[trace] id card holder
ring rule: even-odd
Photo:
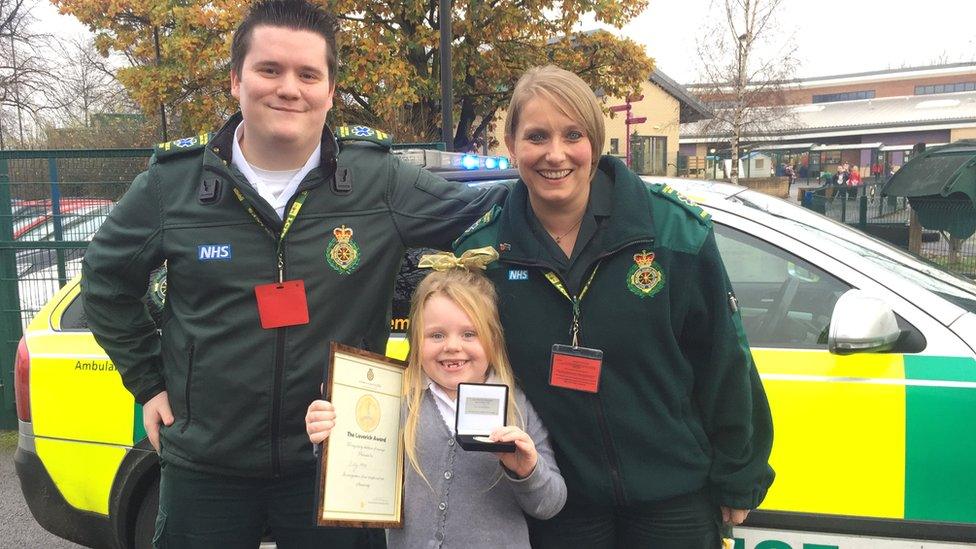
[[[260,320],[262,328],[269,329],[308,324],[309,320],[305,289],[303,280],[292,280],[255,286],[255,292]]]
[[[602,367],[603,350],[559,344],[553,344],[552,349],[549,382],[551,386],[592,393],[597,393],[599,389],[600,375]]]

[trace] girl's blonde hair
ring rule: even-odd
[[[521,113],[529,101],[538,97],[550,102],[564,115],[582,125],[591,145],[593,164],[591,172],[595,172],[596,165],[601,157],[605,136],[605,125],[603,112],[598,99],[590,87],[576,74],[552,65],[529,68],[521,77],[516,85],[507,111],[504,128],[506,141],[515,139]]]
[[[497,297],[493,285],[483,274],[460,268],[454,268],[444,271],[433,271],[422,280],[413,294],[409,316],[408,338],[410,345],[404,383],[404,393],[407,404],[407,415],[404,432],[406,456],[411,465],[425,481],[429,482],[420,467],[416,446],[420,410],[426,387],[426,379],[421,366],[420,348],[423,343],[424,331],[423,307],[431,297],[437,295],[448,298],[469,317],[477,333],[478,339],[484,349],[488,363],[487,375],[494,374],[499,383],[509,386],[509,395],[507,413],[508,422],[524,428],[521,412],[515,402],[515,380],[505,346],[504,336],[497,309]]]

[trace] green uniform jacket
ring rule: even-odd
[[[330,129],[323,130],[321,165],[306,176],[298,189],[309,193],[284,241],[284,280],[304,280],[310,321],[305,325],[273,329],[260,327],[254,287],[278,281],[277,240],[250,215],[232,190],[239,190],[271,232],[279,233],[284,223],[230,163],[234,130],[241,119],[237,114],[203,147],[191,140],[180,140],[172,151],[156,153],[147,171],[138,176],[93,239],[84,259],[82,284],[86,315],[95,338],[113,360],[127,388],[140,404],[166,389],[176,422],[161,431],[162,460],[199,471],[244,476],[270,477],[311,468],[315,463],[303,421],[308,404],[318,397],[331,340],[380,353],[386,352],[394,276],[407,247],[449,248],[452,239],[504,197],[507,189],[478,190],[446,181],[414,166],[403,164],[384,147],[369,143],[344,142],[340,152]],[[149,272],[167,261],[167,294],[158,332],[140,298],[146,293]],[[348,236],[340,264],[327,257]]]
[[[662,500],[708,488],[719,504],[751,510],[760,504],[775,475],[768,464],[772,438],[772,422],[765,393],[752,359],[708,216],[667,187],[646,185],[618,160],[604,156],[598,167],[613,181],[613,209],[601,241],[596,270],[580,300],[580,346],[604,350],[598,395],[549,385],[551,345],[571,343],[572,304],[544,274],[553,270],[527,222],[527,188],[520,181],[504,204],[470,228],[457,242],[458,251],[490,245],[500,251],[500,260],[488,266],[487,274],[496,287],[510,358],[522,387],[552,435],[557,461],[568,485],[570,504],[629,505]]]

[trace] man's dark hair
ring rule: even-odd
[[[231,49],[232,70],[240,77],[244,59],[250,48],[250,44],[254,29],[258,26],[282,27],[297,30],[309,31],[323,37],[326,42],[326,59],[330,85],[335,83],[337,64],[337,48],[336,39],[337,23],[334,17],[320,6],[305,0],[262,0],[253,5],[234,33]]]

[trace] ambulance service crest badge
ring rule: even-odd
[[[664,287],[664,275],[658,266],[653,263],[655,254],[646,250],[643,250],[634,255],[635,265],[629,270],[627,282],[628,287],[633,293],[642,298],[654,296]]]
[[[340,274],[350,274],[358,267],[360,260],[360,250],[357,244],[352,239],[354,230],[343,225],[332,230],[334,237],[330,240],[326,252],[326,258],[329,265]]]

